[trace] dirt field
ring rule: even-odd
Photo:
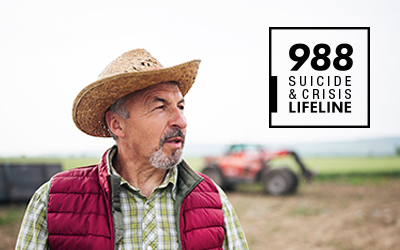
[[[278,249],[292,250],[297,249],[321,249],[325,250],[372,249],[376,250],[391,249],[400,249],[400,182],[398,178],[379,184],[372,184],[357,186],[328,183],[316,183],[303,185],[296,195],[285,197],[272,197],[253,192],[229,193],[229,197],[236,209],[247,238],[251,250]]]
[[[295,195],[284,197],[275,197],[267,196],[257,190],[228,193],[229,198],[236,209],[247,238],[251,250],[278,249],[290,250],[297,249],[347,250],[352,249],[400,249],[400,179],[395,179],[379,183],[373,183],[355,186],[347,184],[329,182],[302,185]],[[11,223],[7,222],[6,214],[10,212],[10,206],[0,206],[0,218],[2,222],[0,226],[0,249],[13,249],[19,228],[20,219],[19,215],[24,210],[19,206],[13,206],[11,216],[17,217]]]

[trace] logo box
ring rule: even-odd
[[[269,128],[370,128],[370,27],[269,27]]]

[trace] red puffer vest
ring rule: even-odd
[[[204,179],[183,201],[180,218],[181,223],[180,226],[180,230],[182,242],[182,249],[205,249],[222,250],[222,245],[224,238],[224,220],[220,198],[218,191],[212,181],[206,176],[201,174]]]
[[[47,221],[49,234],[48,239],[50,249],[93,249],[98,250],[105,249],[109,250],[115,248],[115,233],[114,228],[123,228],[122,224],[117,226],[113,220],[112,197],[106,160],[107,151],[98,165],[74,169],[60,173],[53,177],[49,195]],[[190,174],[191,170],[183,169],[188,165],[185,163],[179,166],[178,189],[178,196],[183,195],[184,197],[180,204],[176,204],[179,217],[177,217],[181,246],[183,250],[205,249],[216,250],[222,249],[224,234],[224,221],[221,202],[217,188],[209,178],[203,175],[204,181],[197,175]]]

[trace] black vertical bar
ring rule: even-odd
[[[370,128],[370,27],[368,27],[367,30],[368,42],[367,40],[368,46],[368,52],[367,50],[368,56],[368,67],[367,71],[368,77],[368,98],[367,96],[368,100],[368,119],[367,117],[368,123],[367,128]]]
[[[270,113],[276,113],[277,111],[277,76],[270,76],[269,87],[269,107]]]

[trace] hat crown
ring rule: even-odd
[[[107,128],[107,124],[105,120],[105,115],[109,107],[120,98],[131,93],[162,82],[177,82],[180,90],[183,96],[187,93],[194,83],[199,68],[200,60],[194,60],[170,67],[165,68],[144,49],[134,49],[123,54],[108,65],[99,76],[98,80],[85,87],[78,95],[75,99],[72,112],[73,119],[77,127],[83,132],[96,137],[112,137]]]
[[[113,61],[103,70],[99,76],[99,80],[108,77],[119,74],[125,73],[147,71],[163,68],[162,64],[158,60],[153,57],[144,49],[136,49],[124,53]]]

